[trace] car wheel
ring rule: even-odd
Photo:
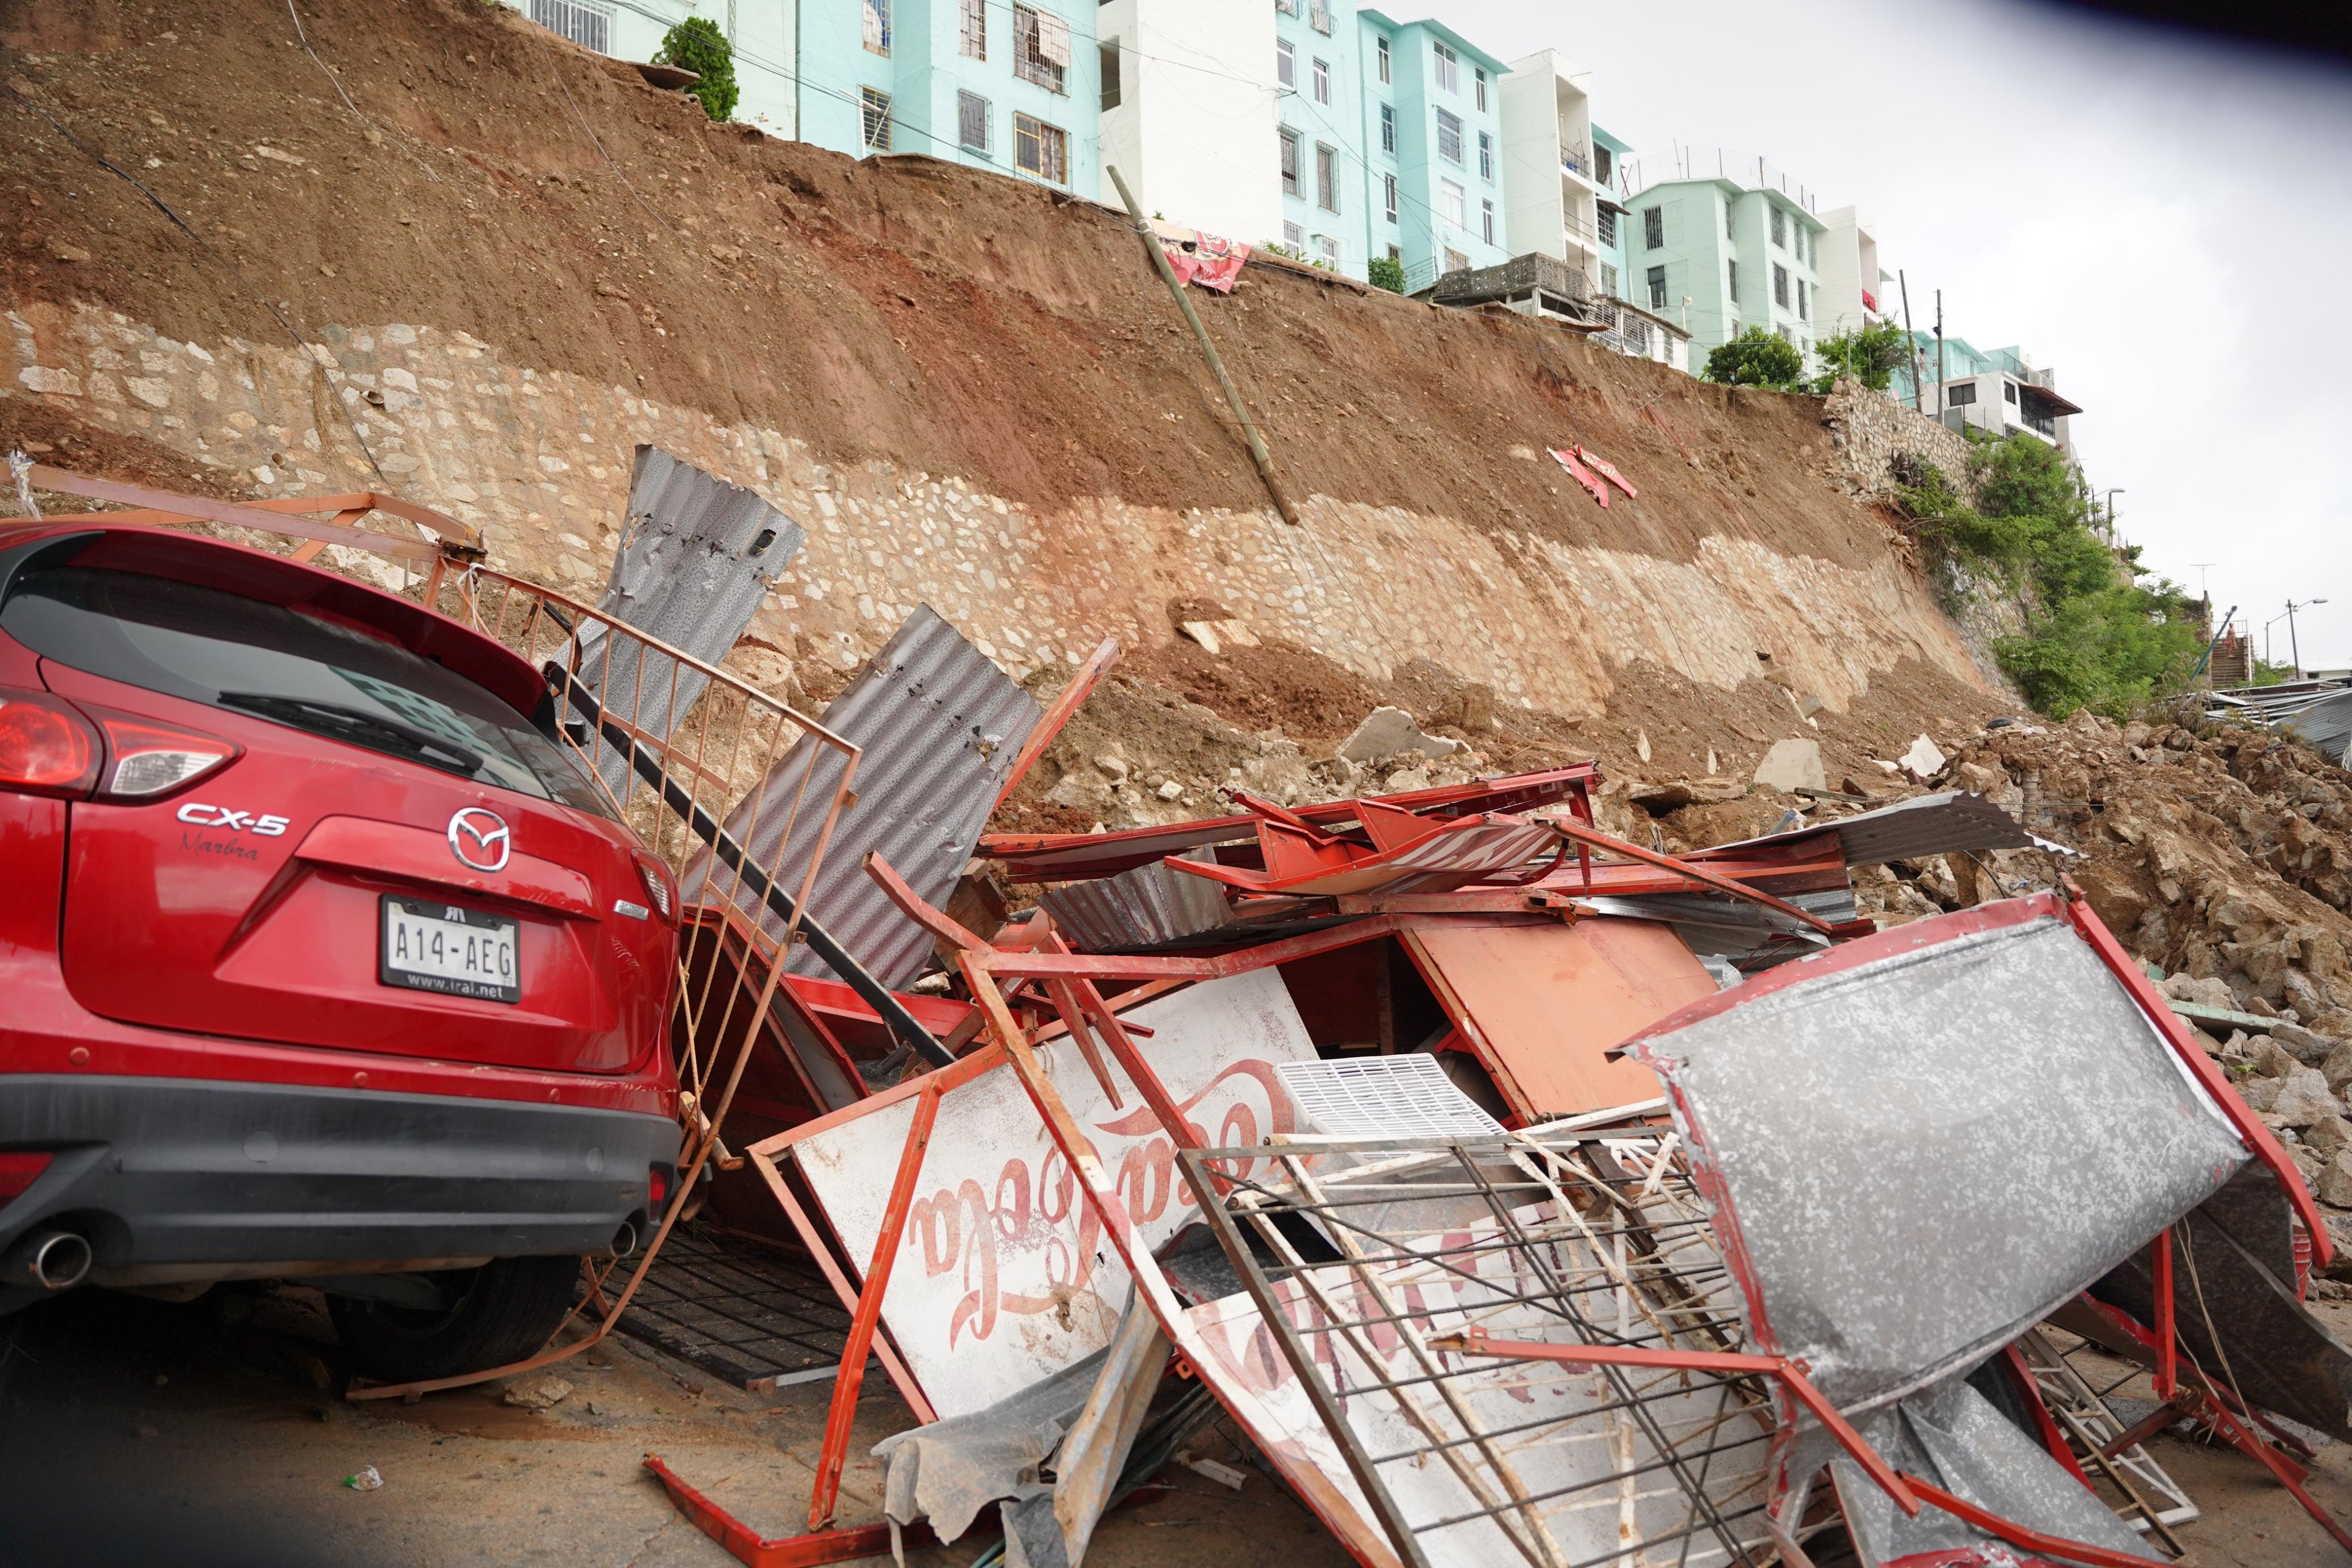
[[[576,1300],[580,1259],[569,1256],[499,1259],[455,1279],[464,1292],[455,1305],[440,1311],[335,1296],[327,1303],[334,1325],[358,1372],[376,1380],[400,1382],[457,1375],[499,1366],[530,1356],[546,1343]]]

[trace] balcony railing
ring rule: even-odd
[[[1328,36],[1332,34],[1334,29],[1333,14],[1327,5],[1317,3],[1311,5],[1308,15],[1309,25],[1314,30]]]

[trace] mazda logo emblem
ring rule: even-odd
[[[488,873],[501,871],[508,862],[510,850],[510,833],[508,824],[493,812],[478,807],[458,810],[448,821],[446,837],[455,856],[467,866]]]

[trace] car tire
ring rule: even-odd
[[[525,1359],[543,1347],[577,1300],[580,1260],[567,1256],[500,1259],[471,1270],[461,1299],[451,1309],[433,1311],[337,1296],[329,1298],[330,1316],[357,1371],[375,1380],[401,1382],[465,1375]]]

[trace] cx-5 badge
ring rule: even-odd
[[[175,814],[178,821],[188,825],[226,829],[233,832],[250,831],[260,836],[282,836],[289,824],[289,819],[278,815],[252,813],[192,801],[181,806]]]
[[[510,833],[507,823],[495,813],[481,808],[470,808],[458,810],[449,821],[446,835],[456,857],[468,867],[489,873],[501,871],[508,862],[510,848]]]

